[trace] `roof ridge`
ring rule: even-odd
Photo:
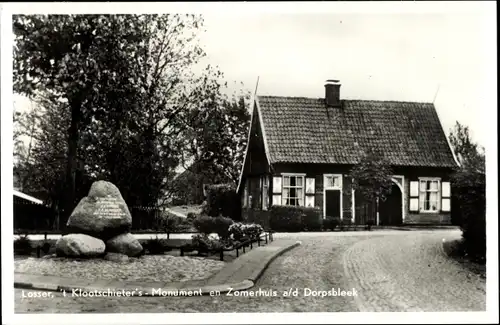
[[[341,111],[324,109],[323,98],[272,96],[263,95],[257,103],[267,135],[271,163],[280,162],[324,163],[335,164],[355,164],[367,148],[381,149],[393,165],[409,166],[452,167],[456,165],[445,135],[442,130],[436,108],[431,103],[392,101],[380,101],[360,99],[343,99],[343,105],[348,109]]]
[[[434,104],[431,102],[419,101],[397,100],[386,100],[364,99],[355,99],[349,98],[347,99],[341,99],[341,101],[352,101],[369,102],[390,103],[404,103],[425,104]],[[289,96],[267,95],[256,95],[260,98],[266,97],[271,98],[295,99],[302,99],[317,100],[321,100],[325,98],[317,97],[293,96]]]

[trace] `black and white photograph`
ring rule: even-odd
[[[73,3],[1,3],[2,301],[5,324],[292,323],[498,323],[497,80],[496,2],[339,1],[335,2]]]

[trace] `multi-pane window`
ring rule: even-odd
[[[341,177],[340,175],[325,175],[324,178],[324,185],[325,189],[340,189],[342,188]]]
[[[283,176],[282,191],[282,205],[304,206],[304,176],[293,176]]]
[[[439,211],[440,193],[439,179],[420,179],[419,196],[419,203],[421,211],[426,212],[435,212]]]

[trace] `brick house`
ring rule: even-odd
[[[336,80],[328,80],[325,85],[325,98],[255,96],[252,109],[252,118],[248,144],[237,190],[242,200],[243,218],[253,221],[267,217],[269,207],[273,205],[293,205],[317,207],[323,216],[351,219],[356,224],[366,223],[366,210],[361,198],[350,187],[351,180],[346,177],[350,170],[369,149],[377,149],[390,163],[394,172],[392,192],[384,202],[380,202],[377,213],[377,224],[384,225],[411,224],[450,224],[450,176],[457,163],[441,124],[433,103],[360,100],[344,100],[340,98],[340,83]]]

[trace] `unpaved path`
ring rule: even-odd
[[[442,250],[442,241],[460,238],[460,232],[455,230],[440,231],[387,231],[332,233],[277,234],[276,238],[284,237],[301,241],[302,245],[277,258],[269,267],[251,291],[258,293],[252,297],[246,296],[195,297],[181,298],[170,297],[144,298],[74,298],[57,296],[48,300],[21,297],[22,291],[16,290],[16,312],[68,313],[83,312],[103,312],[107,313],[126,312],[277,312],[398,311],[485,311],[485,280],[468,272],[462,265],[447,257]],[[327,296],[323,297],[304,296],[305,288],[316,291],[345,290],[356,290],[358,297]],[[291,289],[298,292],[298,296],[283,296]],[[276,296],[265,295],[276,291]]]

